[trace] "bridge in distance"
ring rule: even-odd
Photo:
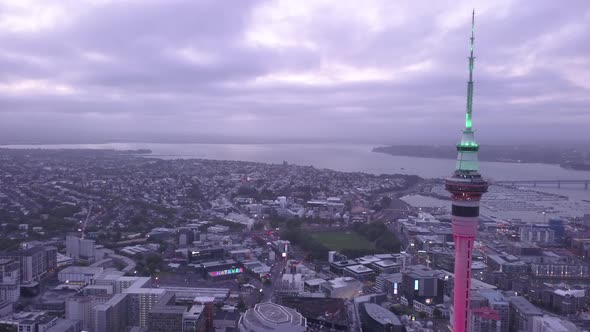
[[[492,181],[491,185],[492,184],[499,185],[516,186],[525,185],[532,185],[534,188],[538,185],[548,184],[551,185],[555,185],[560,188],[564,185],[582,185],[587,191],[590,183],[590,179],[581,179],[579,180],[508,180]]]

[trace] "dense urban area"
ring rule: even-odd
[[[0,154],[0,331],[101,331],[397,331],[450,331],[455,257],[449,197],[438,191],[442,180],[425,180],[416,176],[349,173],[293,165],[192,159],[164,160],[146,157],[135,151],[85,150],[1,149]],[[562,217],[543,213],[543,222],[481,214],[473,253],[470,331],[587,331],[590,327],[590,213]],[[405,198],[419,196],[446,200],[448,207],[419,207]],[[504,201],[493,199],[483,204],[496,210],[515,209]],[[489,188],[496,196],[517,190],[508,184]]]

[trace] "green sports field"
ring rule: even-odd
[[[362,250],[367,249],[375,249],[374,245],[362,236],[354,232],[350,231],[340,231],[336,232],[320,232],[311,235],[314,239],[322,244],[329,249],[338,251],[348,249],[358,249]]]

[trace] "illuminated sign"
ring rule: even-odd
[[[393,286],[394,286],[394,290],[393,291],[394,295],[397,295],[398,293],[398,283],[394,283]]]
[[[415,280],[414,283],[414,290],[419,290],[419,280]]]
[[[234,274],[241,273],[243,272],[243,268],[231,268],[233,269],[229,269],[220,271],[213,271],[208,273],[213,277],[225,275],[229,275]]]

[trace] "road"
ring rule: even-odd
[[[271,268],[271,285],[263,285],[263,293],[264,293],[262,302],[271,300],[274,294],[274,288],[279,285],[282,281],[283,272],[286,267],[286,259],[279,258]]]

